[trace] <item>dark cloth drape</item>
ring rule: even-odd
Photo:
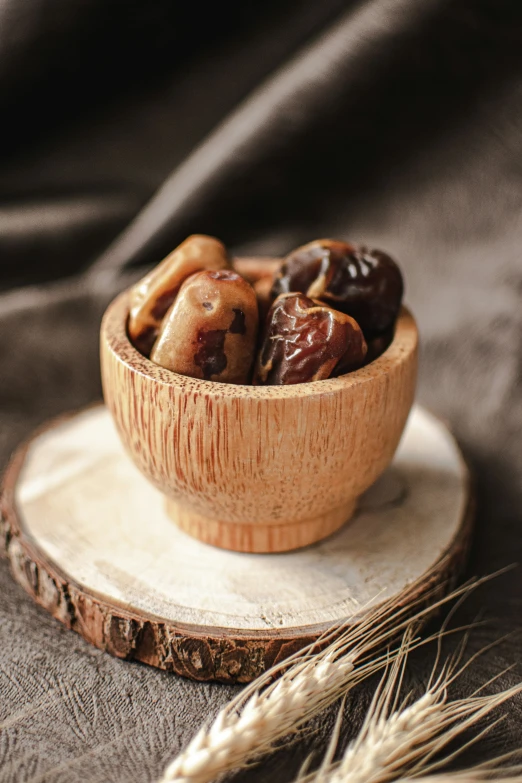
[[[334,236],[385,248],[399,260],[406,276],[407,301],[417,315],[423,343],[418,399],[450,422],[474,471],[478,521],[467,574],[487,574],[522,559],[522,5],[504,0],[267,0],[260,2],[183,3],[166,0],[0,0],[0,367],[0,450],[3,464],[19,440],[44,419],[99,397],[97,332],[103,307],[144,266],[157,261],[190,232],[216,233],[237,253],[281,254],[316,236]],[[132,663],[118,661],[94,649],[39,610],[12,581],[5,563],[0,563],[0,781],[151,781],[206,717],[229,698],[234,688],[190,682]],[[465,625],[482,613],[489,622],[470,633],[470,652],[510,632],[469,669],[453,691],[463,696],[513,664],[500,685],[520,679],[521,571],[516,568],[486,584],[461,607],[454,621]],[[288,781],[311,750],[323,748],[336,713],[332,711],[311,734],[234,779]],[[507,706],[507,720],[465,757],[474,762],[521,744],[521,701]],[[348,702],[345,740],[356,730],[373,689],[369,683]],[[432,648],[415,654],[409,672],[412,686],[427,681],[433,660]]]

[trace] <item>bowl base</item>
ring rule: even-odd
[[[204,543],[237,552],[256,553],[271,553],[284,552],[301,548],[322,540],[342,527],[353,515],[356,504],[356,499],[338,508],[315,517],[286,524],[236,523],[213,519],[202,515],[166,497],[166,509],[169,516],[181,530]]]

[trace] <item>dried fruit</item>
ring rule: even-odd
[[[193,274],[183,283],[174,302],[165,317],[158,337],[151,352],[151,360],[168,369],[180,374],[201,379],[240,384],[248,383],[254,359],[258,325],[258,306],[253,288],[238,274],[230,270],[204,271]]]
[[[219,270],[229,267],[229,259],[224,245],[217,239],[203,235],[191,235],[155,268],[132,288],[130,294],[130,312],[128,326],[130,339],[138,350],[148,356],[160,330],[162,320],[174,301],[184,280],[194,273],[204,269]]]
[[[394,335],[393,330],[388,330],[388,331],[369,340],[368,343],[368,350],[365,362],[365,364],[369,364],[384,353],[390,345],[393,340]]]
[[[319,299],[330,306],[355,318],[366,336],[384,333],[392,327],[398,315],[403,295],[403,282],[400,270],[394,260],[384,252],[355,246],[336,240],[325,239],[314,241],[295,250],[286,257],[272,289],[272,297],[289,292],[301,292],[312,298]]]
[[[341,358],[355,367],[363,364],[366,351],[366,344],[361,330],[354,319],[302,294],[288,293],[279,296],[269,311],[266,328],[256,367],[254,383],[260,385],[284,385],[308,382],[328,378]]]

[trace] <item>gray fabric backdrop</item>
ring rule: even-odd
[[[45,21],[30,26],[43,2],[10,3],[0,2],[5,20],[0,79],[4,109],[9,110],[1,185],[0,238],[4,292],[0,298],[0,455],[3,464],[20,439],[44,419],[99,397],[97,332],[103,307],[136,273],[121,271],[134,263],[151,263],[191,231],[215,232],[240,252],[283,253],[300,242],[322,234],[361,241],[389,250],[401,262],[407,281],[407,301],[418,318],[423,343],[419,398],[451,423],[476,474],[478,516],[468,574],[485,574],[522,558],[522,262],[521,11],[515,3],[381,0],[359,3],[272,3],[238,21],[236,4],[224,4],[223,17],[207,19],[192,50],[186,40],[198,30],[196,10],[185,10],[179,33],[177,5],[135,3],[119,29],[102,3],[67,4],[49,1]],[[31,603],[0,562],[0,781],[150,782],[201,723],[232,695],[234,688],[194,683],[98,652]],[[510,631],[510,636],[476,662],[456,688],[462,695],[511,664],[515,667],[499,681],[505,685],[519,679],[522,577],[519,567],[482,588],[459,612],[458,622],[469,622],[482,612],[490,622],[471,634],[470,651]],[[288,781],[311,747],[321,750],[333,718],[331,712],[314,733],[236,779]],[[475,760],[522,743],[522,699],[509,704],[507,721],[466,757]],[[369,683],[349,700],[343,742],[356,729],[372,689]],[[434,652],[425,649],[413,658],[408,678],[415,685],[427,680]],[[96,260],[96,272],[59,282]],[[40,130],[29,133],[26,118],[36,109]],[[115,43],[124,63],[108,56]]]

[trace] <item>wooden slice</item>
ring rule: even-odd
[[[299,551],[282,554],[245,554],[214,548],[184,534],[166,515],[163,496],[147,482],[125,453],[106,408],[98,406],[58,421],[37,434],[15,454],[5,476],[1,506],[3,539],[14,577],[44,608],[95,645],[119,657],[131,658],[196,679],[246,682],[314,638],[334,622],[361,615],[361,606],[395,595],[399,604],[423,595],[437,585],[446,590],[462,565],[470,530],[468,473],[456,444],[443,424],[419,407],[413,411],[392,466],[362,499],[352,521],[328,539]]]

